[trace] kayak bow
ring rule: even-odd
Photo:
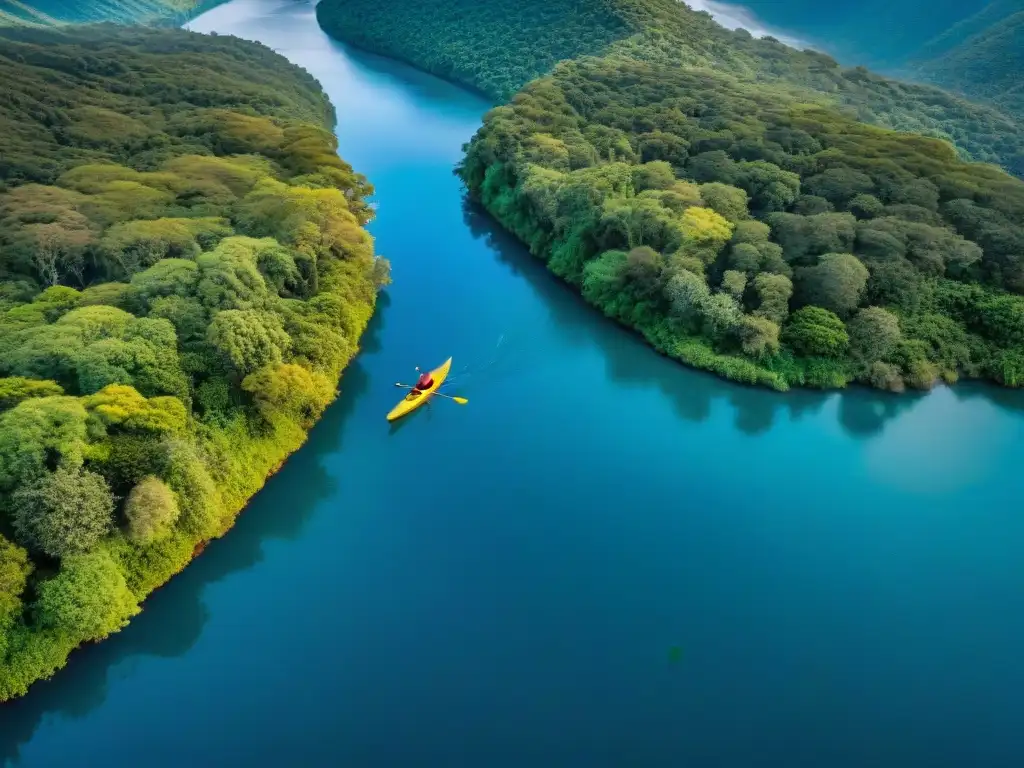
[[[443,364],[430,372],[430,376],[433,380],[433,385],[422,393],[411,392],[388,413],[387,421],[394,421],[414,410],[425,402],[440,388],[448,374],[452,363],[452,358],[448,358]]]

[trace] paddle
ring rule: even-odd
[[[452,396],[439,392],[433,392],[431,394],[443,397],[452,400],[458,404],[463,405],[468,404],[468,399],[462,397]],[[396,383],[395,386],[400,388],[413,389],[413,387],[409,385],[405,385],[400,383]]]

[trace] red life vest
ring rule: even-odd
[[[433,380],[429,373],[422,373],[417,383],[417,388],[423,390],[430,388],[433,384]]]

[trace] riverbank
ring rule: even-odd
[[[540,13],[521,9],[506,15],[500,1],[447,9],[459,20],[430,18],[426,31],[398,24],[399,12],[357,1],[341,6],[328,0],[316,7],[324,29],[440,73],[501,95],[553,63],[559,40],[584,38],[583,30],[594,31],[592,49],[558,49],[567,57],[589,52],[603,55],[564,62],[487,116],[459,169],[471,195],[587,300],[677,360],[739,382],[785,390],[793,386],[840,389],[854,380],[896,393],[976,377],[1013,387],[1024,384],[1024,341],[1012,330],[1024,322],[1024,262],[1018,254],[1016,220],[1024,209],[1024,184],[988,166],[961,162],[947,143],[867,126],[823,101],[815,105],[797,72],[810,61],[839,94],[850,75],[814,52],[799,53],[770,40],[753,42],[677,5],[667,8],[658,2],[589,4],[584,15],[556,2],[544,18],[560,33],[521,44],[523,59],[506,66],[494,50],[497,33],[507,27],[530,37]],[[693,23],[715,30],[735,76],[695,63],[666,62],[664,35],[709,57],[707,43],[688,39]],[[773,52],[793,68],[753,82],[741,67]],[[661,36],[649,28],[657,17],[667,31]]]
[[[124,629],[151,593],[182,571],[210,540],[224,536],[248,501],[300,446],[335,396],[342,372],[354,357],[389,271],[364,228],[371,218],[372,186],[337,155],[333,107],[314,78],[262,45],[186,32],[103,25],[22,34],[16,29],[0,29],[0,70],[13,90],[0,115],[9,126],[0,178],[0,241],[5,247],[0,290],[0,702],[23,695],[35,681],[54,675],[74,650]],[[90,67],[64,67],[84,46],[89,48]],[[136,78],[131,93],[112,86],[128,73]]]

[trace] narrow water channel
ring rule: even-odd
[[[532,766],[1014,767],[1024,764],[1024,509],[1024,397],[972,384],[904,398],[864,392],[778,394],[737,387],[666,361],[589,308],[464,201],[452,168],[489,104],[447,83],[332,42],[320,30],[306,0],[235,0],[196,19],[191,28],[263,41],[317,76],[338,108],[341,154],[377,185],[377,249],[393,261],[393,280],[335,403],[302,449],[255,499],[232,532],[153,598],[127,631],[74,655],[68,669],[0,712],[0,755],[30,766],[322,765],[498,768]],[[438,401],[394,429],[383,418],[399,396],[392,384],[451,355],[466,407]]]

